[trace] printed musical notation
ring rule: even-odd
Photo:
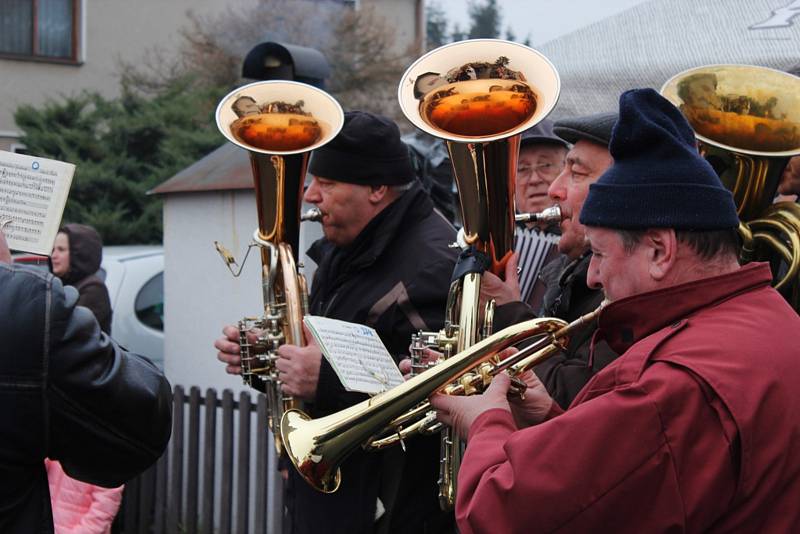
[[[362,325],[316,316],[305,316],[304,321],[313,335],[322,352],[333,368],[346,390],[374,394],[385,391],[403,382],[403,376],[374,329]]]
[[[10,247],[14,250],[46,255],[50,254],[61,219],[74,172],[75,166],[67,163],[0,151],[0,218],[12,221],[3,228]]]

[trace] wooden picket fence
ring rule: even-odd
[[[259,393],[252,402],[250,392],[241,392],[236,402],[232,390],[224,390],[220,399],[212,387],[202,396],[199,388],[191,387],[187,396],[182,386],[175,386],[173,392],[173,431],[168,448],[156,464],[126,485],[120,517],[114,530],[127,534],[171,534],[175,533],[200,534],[279,534],[282,530],[282,482],[277,470],[273,443],[267,428],[267,399]],[[251,441],[256,444],[251,455]]]

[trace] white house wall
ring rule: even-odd
[[[240,377],[227,375],[222,364],[217,361],[213,343],[221,334],[222,327],[227,324],[234,324],[244,316],[261,316],[263,306],[260,289],[260,259],[256,249],[251,253],[239,278],[233,277],[214,248],[214,241],[220,241],[241,261],[257,223],[255,202],[252,190],[171,194],[164,198],[165,298],[165,372],[172,383],[186,386],[213,387],[219,391],[228,388],[239,391],[244,388]],[[305,222],[300,247],[302,251],[321,234],[319,225]],[[309,279],[313,271],[313,263],[305,259]]]

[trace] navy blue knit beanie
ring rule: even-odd
[[[626,91],[621,95],[619,118],[612,133],[609,149],[614,159],[613,165],[591,186],[580,215],[580,222],[585,225],[624,229],[669,228],[684,230],[709,230],[735,228],[739,222],[733,197],[723,186],[714,170],[699,154],[696,148],[694,132],[678,109],[651,88]]]
[[[363,111],[345,112],[344,124],[338,135],[327,144],[314,150],[309,165],[309,172],[314,175],[337,181],[363,185],[400,185],[414,180],[416,176],[413,169],[408,148],[401,139],[397,125],[389,118]]]

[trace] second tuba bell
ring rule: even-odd
[[[440,332],[420,332],[412,342],[412,347],[432,345],[443,353],[445,359],[470,347],[492,333],[494,302],[489,302],[481,309],[480,296],[481,274],[487,270],[501,276],[513,250],[515,222],[514,188],[521,133],[544,119],[557,103],[560,91],[560,77],[548,59],[536,50],[514,42],[489,39],[476,39],[449,44],[429,52],[411,65],[401,79],[398,95],[402,111],[413,125],[431,135],[444,140],[449,152],[459,196],[463,228],[459,235],[464,247],[456,267],[449,295],[444,329]],[[443,429],[441,443],[440,503],[443,509],[451,509],[455,501],[455,483],[462,450],[461,440],[449,429]]]
[[[790,158],[800,155],[800,77],[764,67],[745,65],[706,65],[676,74],[662,86],[661,93],[681,110],[695,131],[701,153],[713,167],[723,183],[733,194],[740,220],[740,233],[743,243],[741,257],[742,262],[756,260],[771,261],[775,276],[775,286],[796,310],[800,310],[800,206],[789,202],[772,204],[781,176]]]
[[[258,248],[261,261],[261,291],[263,299],[263,314],[255,317],[246,317],[239,322],[242,376],[245,383],[265,392],[268,405],[268,422],[278,454],[283,451],[279,428],[281,417],[286,410],[298,407],[298,402],[282,393],[275,364],[278,347],[283,344],[305,345],[301,320],[307,309],[307,284],[304,276],[297,271],[297,258],[303,189],[310,151],[325,144],[337,135],[343,124],[344,114],[339,104],[326,92],[305,84],[287,81],[263,81],[237,88],[222,99],[216,111],[217,126],[228,140],[249,152],[255,188],[258,223],[247,251]],[[242,271],[231,253],[216,241],[216,248],[235,277]],[[248,333],[254,329],[259,332],[255,342],[248,341]]]

